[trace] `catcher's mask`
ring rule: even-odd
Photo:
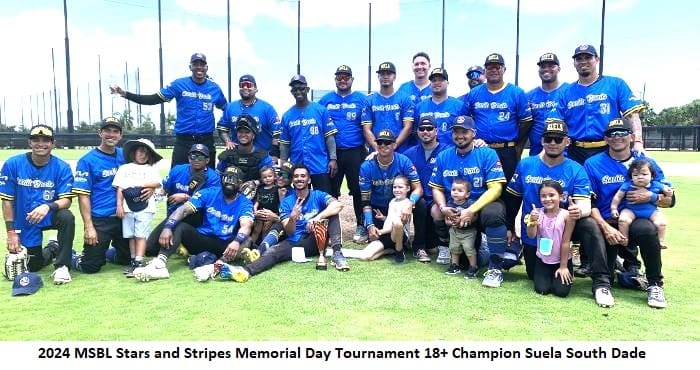
[[[231,166],[226,168],[223,172],[221,176],[221,184],[223,193],[227,197],[235,197],[238,192],[241,180],[241,171],[237,168],[239,167]]]

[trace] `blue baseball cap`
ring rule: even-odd
[[[43,285],[43,282],[41,278],[38,274],[31,272],[26,272],[16,276],[13,283],[12,290],[12,296],[29,295],[36,293]]]
[[[190,150],[189,150],[188,154],[197,152],[202,154],[209,158],[210,154],[208,147],[206,145],[198,143],[191,146]]]
[[[205,55],[201,53],[193,53],[190,59],[190,64],[194,63],[196,61],[201,61],[205,64],[207,64],[207,60]]]
[[[594,46],[586,44],[585,44],[578,46],[575,50],[573,55],[572,58],[574,58],[578,55],[583,54],[588,54],[592,56],[597,57],[598,55],[596,50]]]
[[[457,116],[454,121],[453,124],[452,129],[459,128],[461,128],[475,131],[475,123],[471,116]]]
[[[192,269],[206,265],[212,264],[218,260],[217,256],[211,252],[205,251],[193,256],[188,257],[189,268]]]

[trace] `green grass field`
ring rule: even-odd
[[[39,272],[46,284],[37,294],[25,297],[10,297],[11,282],[0,283],[6,293],[0,294],[1,330],[5,340],[247,340],[420,340],[528,341],[551,340],[584,341],[629,340],[700,341],[699,270],[700,256],[695,250],[695,241],[700,239],[694,207],[700,203],[700,183],[696,177],[671,177],[679,199],[676,208],[665,210],[669,220],[669,249],[663,251],[665,286],[669,307],[663,310],[650,309],[646,304],[646,292],[614,288],[616,306],[610,309],[599,308],[592,299],[590,279],[576,279],[570,296],[566,299],[536,295],[521,265],[506,273],[503,286],[498,289],[483,288],[479,281],[447,276],[442,265],[418,263],[409,258],[405,264],[396,266],[391,258],[368,263],[352,260],[350,272],[316,271],[313,264],[283,263],[243,284],[220,280],[201,283],[194,280],[183,259],[174,256],[169,262],[171,279],[143,283],[122,277],[120,266],[108,264],[102,272],[92,275],[73,273],[73,282],[63,286],[52,286],[50,266]],[[663,153],[663,157],[654,153],[661,161],[698,162],[697,153]],[[82,224],[75,201],[72,208],[78,222],[75,248],[81,250]],[[165,215],[161,204],[156,222]],[[0,235],[0,244],[5,245],[5,233]]]

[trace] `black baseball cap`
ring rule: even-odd
[[[207,60],[205,55],[201,53],[193,53],[190,59],[190,64],[194,63],[196,61],[201,61],[205,64],[207,64]]]
[[[251,75],[249,74],[245,74],[241,76],[239,80],[239,84],[243,83],[244,82],[250,82],[254,85],[257,86],[255,78]]]
[[[504,59],[502,55],[497,53],[492,53],[487,56],[484,63],[484,67],[488,66],[489,64],[496,63],[505,66],[505,64]]]
[[[344,74],[348,74],[346,75],[352,76],[352,71],[350,67],[346,65],[340,65],[336,70],[335,75]]]
[[[106,118],[102,120],[100,128],[103,129],[109,127],[113,127],[119,129],[121,132],[123,130],[121,123],[117,118],[113,117],[106,117]]]
[[[558,119],[547,119],[545,122],[545,128],[541,136],[567,136],[568,132],[566,123],[562,120]]]
[[[632,130],[631,125],[625,120],[621,119],[617,118],[619,119],[614,119],[610,121],[605,131],[606,136],[609,132],[621,131],[626,131],[630,133],[632,132]]]
[[[375,139],[375,142],[383,141],[396,142],[396,138],[392,131],[387,129],[383,129],[385,130],[380,130]]]
[[[298,74],[296,75],[294,75],[290,81],[289,86],[292,86],[296,84],[300,84],[307,85],[307,81],[305,77],[305,76]]]
[[[556,54],[552,53],[545,53],[539,57],[537,64],[538,66],[542,64],[543,63],[554,63],[552,64],[560,65],[559,60]]]
[[[425,116],[420,119],[418,127],[419,126],[426,126],[437,127],[437,125],[435,119],[432,115],[428,115],[430,116]]]
[[[247,129],[251,131],[255,134],[258,134],[257,126],[258,126],[257,122],[254,117],[248,114],[241,114],[236,121],[236,130],[243,128]]]
[[[429,75],[429,80],[433,80],[431,79],[436,76],[441,76],[446,80],[448,80],[448,74],[446,70],[442,68],[434,68]]]
[[[380,64],[376,72],[376,73],[380,73],[386,71],[396,74],[396,69],[395,65],[391,62],[384,62]]]

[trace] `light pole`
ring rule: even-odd
[[[65,43],[66,65],[66,77],[67,89],[66,93],[67,97],[67,126],[69,134],[74,132],[72,103],[71,92],[70,62],[69,41],[68,35],[67,16],[67,5],[66,0],[63,1],[64,7],[64,21]]]

